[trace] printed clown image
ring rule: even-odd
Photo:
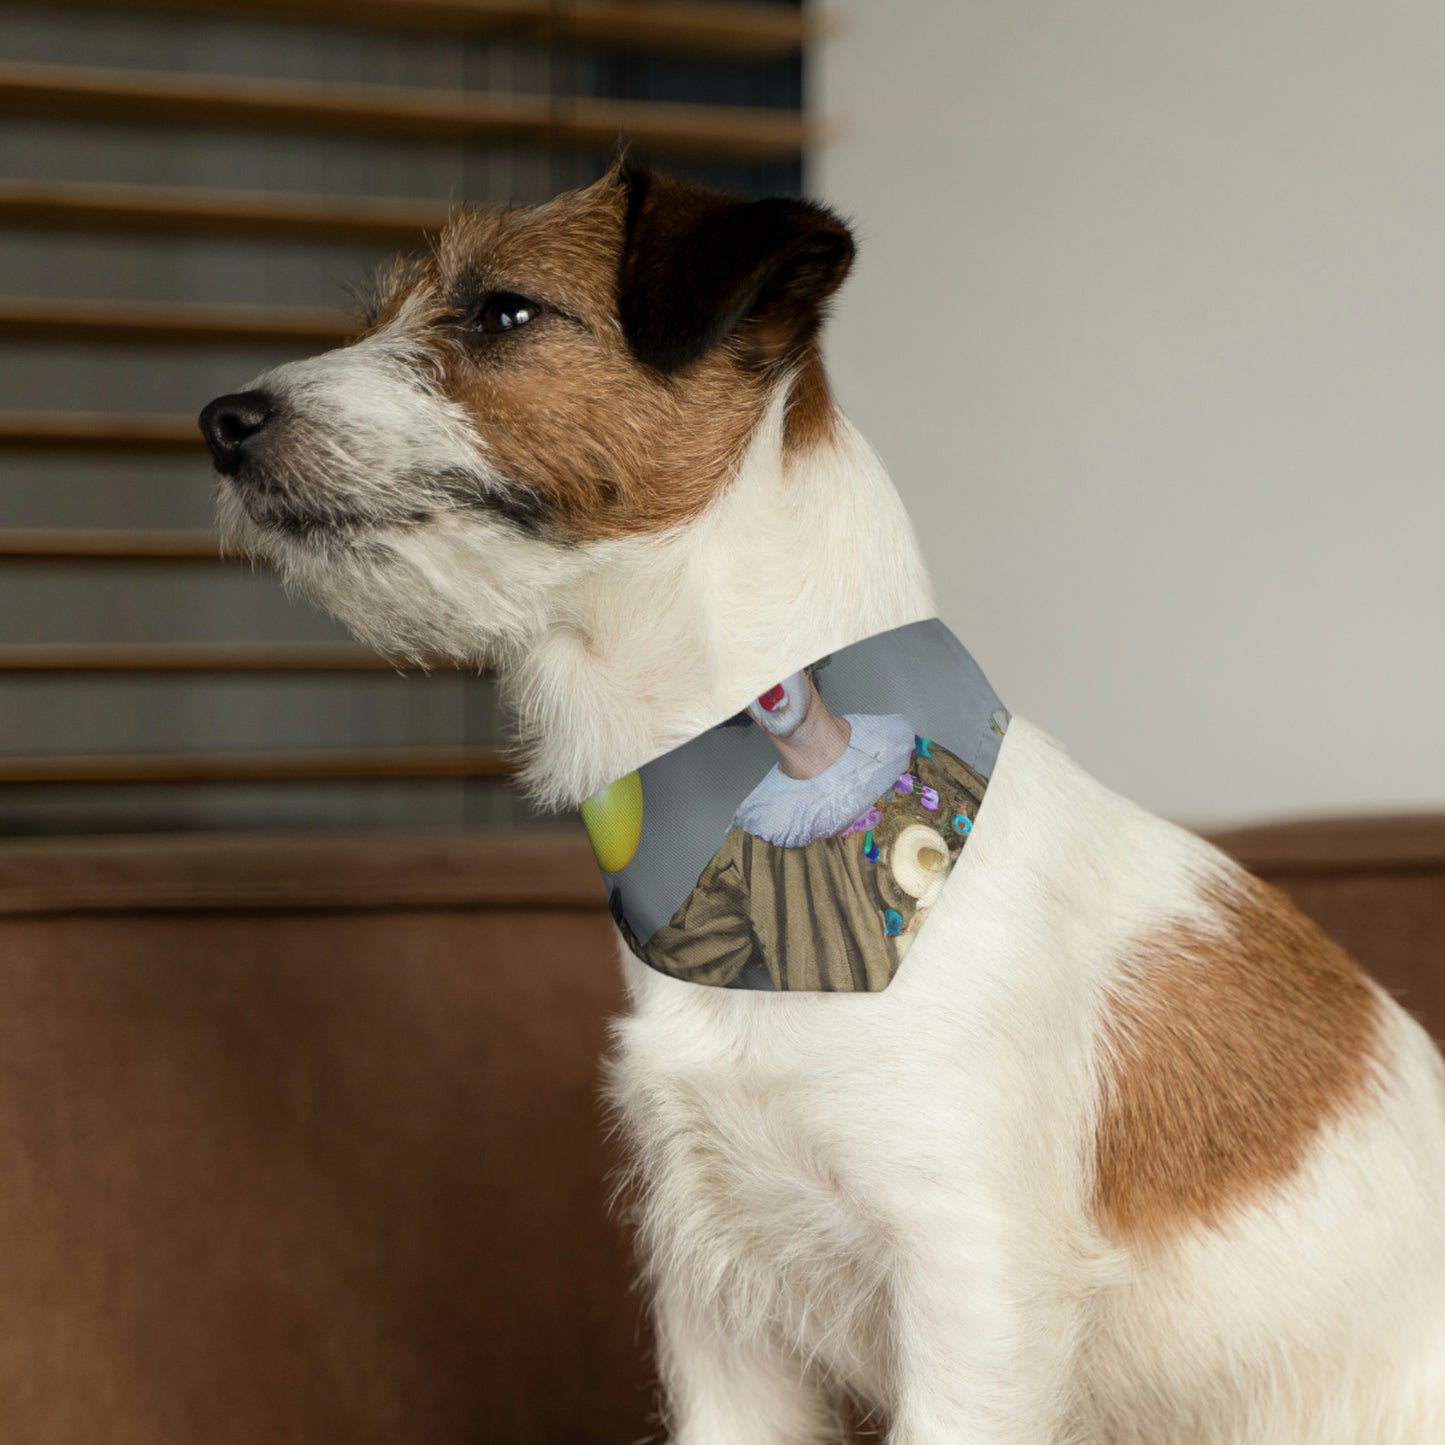
[[[826,707],[813,678],[818,665],[788,678],[752,702],[746,714],[768,736],[779,760],[739,805],[721,846],[680,908],[644,945],[628,939],[646,963],[672,976],[698,983],[809,991],[878,991],[887,986],[935,901],[973,826],[987,780],[936,742],[916,735],[907,716],[835,714]]]

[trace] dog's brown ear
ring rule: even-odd
[[[788,362],[800,354],[823,320],[827,301],[847,275],[855,250],[847,225],[824,207],[782,197],[749,203],[660,173],[624,168],[619,178],[629,192],[618,292],[620,322],[630,346],[639,360],[663,373],[675,372],[733,336],[748,363],[766,367]]]

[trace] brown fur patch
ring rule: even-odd
[[[682,369],[666,375],[639,360],[627,342],[618,315],[618,278],[625,240],[628,194],[620,171],[535,209],[462,212],[446,227],[433,259],[399,276],[396,288],[380,302],[379,321],[412,334],[431,354],[444,391],[467,411],[486,447],[487,461],[518,494],[513,512],[568,540],[592,540],[655,532],[688,522],[709,504],[730,481],[766,407],[774,373],[753,364],[743,337],[727,340]],[[820,441],[831,424],[832,405],[815,347],[809,348],[788,419],[789,444]],[[514,332],[484,337],[467,330],[466,319],[488,295],[512,291],[542,304],[540,316]]]
[[[784,442],[787,449],[794,452],[803,452],[833,440],[838,412],[816,343],[810,344],[798,369],[787,407]]]
[[[849,272],[855,252],[851,234],[840,218],[822,206],[782,197],[750,202],[652,171],[624,171],[628,200],[625,249],[619,274],[619,317],[635,353],[646,363],[669,375],[696,360],[725,339],[731,339],[752,367],[792,367],[817,334],[829,300]]]
[[[1134,1243],[1159,1243],[1192,1224],[1221,1225],[1230,1210],[1284,1183],[1299,1167],[1319,1129],[1356,1107],[1368,1090],[1380,1024],[1380,1003],[1356,965],[1277,891],[1241,872],[1237,884],[1210,897],[1222,925],[1218,933],[1190,924],[1174,924],[1135,949],[1133,981],[1117,990],[1105,1024],[1108,1052],[1096,1141],[1095,1213],[1107,1233]]]

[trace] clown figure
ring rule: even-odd
[[[749,704],[747,715],[772,742],[779,760],[739,805],[725,838],[680,909],[639,950],[649,964],[676,977],[706,984],[818,991],[879,991],[887,985],[934,903],[972,827],[985,787],[984,777],[934,741],[916,735],[909,719],[901,715],[833,714],[823,702],[811,669],[788,677]]]

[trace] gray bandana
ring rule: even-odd
[[[669,976],[704,985],[771,990],[876,992],[887,986],[926,920],[972,830],[1009,716],[969,654],[938,619],[869,637],[782,681],[742,713],[603,789],[582,804],[583,817],[607,885],[613,917],[636,956]]]

